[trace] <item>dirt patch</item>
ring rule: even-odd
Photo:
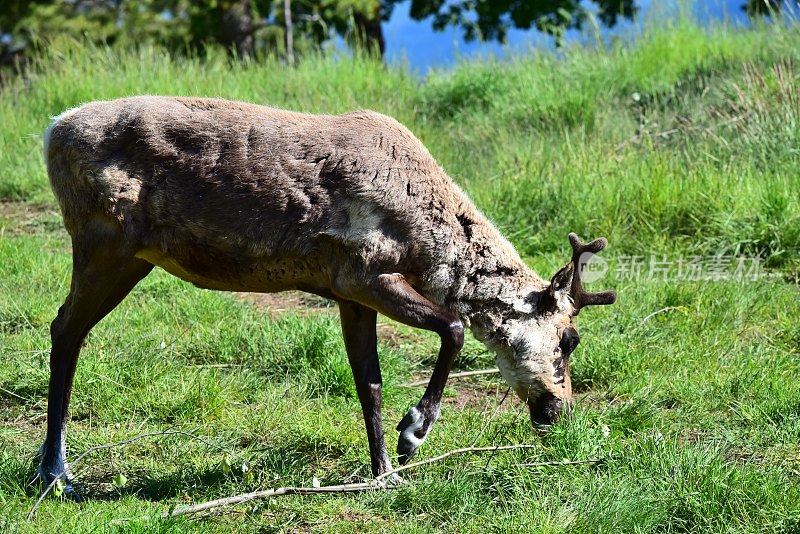
[[[380,316],[377,328],[377,334],[379,339],[390,346],[394,347],[398,347],[418,341],[418,336],[406,330],[401,330],[389,323],[381,322]]]
[[[442,401],[444,405],[459,410],[466,409],[494,410],[501,402],[509,386],[497,382],[487,383],[486,379],[478,381],[461,380],[457,379],[449,382]],[[514,410],[513,393],[509,394],[499,409],[498,413]]]
[[[266,313],[274,319],[286,314],[290,314],[303,317],[315,314],[326,314],[338,317],[338,309],[335,302],[315,295],[298,291],[285,291],[278,293],[235,293],[236,297],[252,305],[257,309]],[[412,334],[399,330],[379,317],[377,328],[378,339],[390,345],[396,347],[413,341],[417,338]]]
[[[22,202],[0,202],[0,233],[8,235],[28,235],[54,233],[65,233],[60,212],[52,206],[46,206]]]
[[[266,313],[272,318],[276,318],[286,314],[292,314],[302,316],[307,316],[313,313],[338,314],[336,306],[334,302],[315,295],[296,291],[287,291],[279,293],[235,293],[236,297],[252,305],[257,309]]]
[[[38,439],[43,431],[46,419],[46,408],[43,401],[26,405],[18,403],[16,399],[4,398],[0,395],[0,426],[3,430],[0,434],[0,441],[9,446],[14,445],[22,446],[27,442]]]
[[[680,435],[677,436],[677,440],[681,445],[692,444],[699,444],[709,440],[709,432],[699,428],[690,428],[682,431]]]

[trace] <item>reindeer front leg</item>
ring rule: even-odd
[[[397,426],[397,430],[401,432],[397,449],[400,464],[404,464],[413,456],[424,441],[433,424],[439,416],[442,395],[447,379],[455,358],[463,346],[464,330],[462,323],[455,314],[430,301],[417,292],[400,274],[383,274],[371,279],[364,285],[353,286],[347,283],[337,283],[336,293],[343,293],[346,299],[354,300],[379,312],[388,317],[410,326],[435,332],[441,337],[441,345],[433,374],[423,396],[417,405],[409,410]]]
[[[382,380],[377,351],[376,322],[376,311],[354,302],[339,301],[340,316],[346,350],[354,378],[356,389],[362,408],[370,450],[372,474],[376,476],[393,469],[386,449],[381,414],[382,392]]]

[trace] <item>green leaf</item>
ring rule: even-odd
[[[227,474],[231,473],[232,469],[232,459],[229,455],[225,455],[221,463],[221,465],[223,472]]]
[[[121,473],[117,473],[113,478],[112,483],[116,488],[120,488],[124,487],[127,483],[128,481],[127,477],[123,474]]]
[[[55,497],[59,498],[63,496],[65,488],[66,488],[66,484],[64,480],[59,478],[56,481],[53,487],[52,492]]]
[[[242,464],[241,471],[244,481],[250,482],[254,477],[254,474],[251,468],[247,463],[248,462],[243,462]]]

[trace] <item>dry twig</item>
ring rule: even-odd
[[[451,456],[471,453],[492,452],[533,448],[538,445],[526,444],[500,446],[470,447],[452,450],[431,458],[401,466],[385,473],[379,475],[374,479],[368,482],[317,487],[295,487],[291,486],[257,491],[214,500],[175,509],[165,513],[165,517],[173,517],[200,512],[219,507],[238,504],[252,500],[285,495],[302,495],[326,493],[349,493],[391,489],[392,487],[381,482],[397,473],[443,460]]]
[[[0,392],[2,392],[8,395],[16,398],[21,400],[25,402],[30,402],[30,399],[27,399],[15,393],[0,386]]]
[[[645,323],[655,316],[660,314],[678,310],[679,311],[686,311],[686,308],[683,306],[669,306],[664,308],[663,308],[651,313],[642,319],[641,324]]]
[[[512,388],[508,387],[500,401],[496,406],[492,414],[487,421],[473,441],[471,445],[475,446],[480,438],[496,417],[503,404],[508,397]]]
[[[455,379],[474,376],[494,374],[499,373],[499,369],[497,368],[453,373],[449,375],[449,379]],[[415,387],[428,385],[429,379],[422,380],[401,384],[401,387]]]
[[[536,467],[555,466],[578,465],[583,465],[587,464],[591,465],[596,464],[603,463],[609,460],[611,458],[591,458],[593,459],[579,460],[570,460],[550,461],[527,463],[517,464],[521,467]]]
[[[253,500],[285,495],[300,495],[326,493],[340,493],[361,492],[379,489],[380,485],[374,481],[368,482],[317,487],[284,487],[257,491],[214,500],[178,508],[164,514],[165,517],[173,517],[201,512],[211,509],[243,503]]]

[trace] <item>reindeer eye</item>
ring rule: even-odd
[[[576,330],[571,327],[567,327],[562,335],[559,345],[563,356],[567,356],[571,354],[577,346],[579,344],[580,338]]]

